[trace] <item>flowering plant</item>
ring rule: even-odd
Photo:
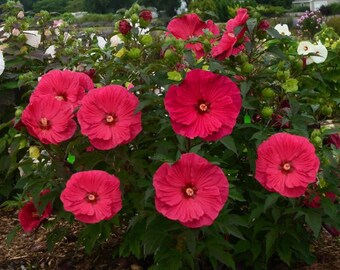
[[[213,21],[204,21],[193,13],[174,18],[164,29],[155,24],[153,15],[135,3],[128,11],[116,15],[115,28],[110,36],[88,32],[80,33],[66,22],[56,27],[47,12],[36,14],[35,21],[18,15],[21,7],[9,1],[5,6],[8,15],[1,38],[6,39],[2,46],[5,68],[0,78],[5,110],[0,112],[4,122],[0,125],[1,195],[5,206],[21,208],[26,199],[39,213],[38,225],[48,225],[50,248],[67,234],[75,221],[82,224],[79,241],[89,253],[102,242],[118,235],[119,240],[113,251],[115,257],[133,257],[146,262],[151,269],[218,269],[225,265],[231,268],[265,269],[278,258],[289,266],[300,259],[310,264],[315,259],[308,246],[319,234],[323,224],[339,230],[339,150],[332,139],[339,131],[334,119],[339,119],[339,61],[340,47],[330,48],[324,62],[305,65],[298,50],[299,40],[263,24],[262,18],[256,18],[244,7],[220,29]],[[42,38],[37,47],[27,44],[25,35],[8,35],[14,27],[19,30],[37,29]],[[320,207],[314,208],[305,203],[311,188],[319,194],[335,193],[335,197],[320,196]],[[47,205],[51,205],[56,218],[49,220],[45,211]],[[51,46],[55,47],[54,55],[45,51]],[[47,195],[40,196],[41,190],[51,190]]]
[[[307,10],[299,19],[297,23],[298,30],[298,34],[301,36],[306,36],[310,38],[312,38],[315,34],[321,30],[321,26],[323,22],[323,17],[320,11],[311,11]]]

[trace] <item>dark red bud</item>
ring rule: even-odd
[[[123,34],[124,35],[128,34],[131,31],[132,27],[130,23],[127,20],[123,19],[125,20],[121,20],[119,23],[119,32]]]
[[[152,18],[152,12],[149,10],[144,10],[140,12],[139,17],[143,19],[144,21],[151,22]]]

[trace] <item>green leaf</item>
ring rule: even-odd
[[[276,229],[269,231],[266,235],[266,256],[267,260],[269,259],[272,252],[272,248],[278,237],[278,233]]]
[[[6,244],[9,245],[11,244],[17,233],[20,229],[21,227],[20,225],[16,225],[7,235],[6,240]]]
[[[278,199],[280,196],[280,195],[276,193],[273,193],[269,195],[266,199],[264,206],[264,210],[263,210],[264,212],[270,207],[274,204],[275,204]]]
[[[249,33],[252,35],[254,29],[257,23],[257,20],[254,18],[250,18],[252,19],[248,19],[247,22],[246,22]]]
[[[174,81],[180,81],[182,80],[182,76],[179,72],[175,71],[169,71],[171,72],[167,72],[168,79]]]
[[[237,155],[238,155],[237,148],[235,144],[234,139],[230,136],[226,136],[224,137],[220,140],[223,145],[227,148],[233,152]]]
[[[310,210],[306,213],[305,219],[306,223],[310,226],[313,232],[315,237],[318,237],[319,234],[321,229],[322,223],[322,218],[320,213],[312,209],[308,209]]]
[[[279,242],[279,248],[277,249],[280,259],[284,262],[289,266],[290,266],[292,252],[291,247],[287,241],[288,240],[284,239],[283,240]]]
[[[225,265],[230,267],[234,270],[236,269],[235,263],[230,253],[223,250],[223,246],[209,246],[209,250],[210,256],[215,258],[219,261]]]

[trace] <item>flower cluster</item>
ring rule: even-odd
[[[215,58],[222,60],[239,53],[245,49],[244,44],[250,40],[245,36],[246,26],[246,22],[249,17],[247,8],[239,8],[235,17],[227,21],[225,30],[221,38],[216,37],[219,33],[219,28],[213,21],[209,20],[205,22],[200,19],[197,14],[187,14],[183,16],[175,18],[169,22],[168,27],[167,25],[168,34],[172,34],[175,38],[184,40],[188,42],[185,46],[187,49],[191,49],[195,54],[197,59],[198,59],[205,55],[210,54]],[[203,45],[205,38],[212,48],[209,52]],[[194,38],[197,38],[193,41],[190,41]]]
[[[312,37],[319,31],[321,30],[321,25],[323,21],[322,15],[320,11],[306,11],[299,19],[297,23],[298,30],[298,34],[301,36],[305,36]]]
[[[44,144],[57,144],[71,138],[75,132],[77,128],[76,122],[74,120],[74,110],[80,108],[77,114],[82,134],[88,136],[91,143],[95,148],[102,150],[108,150],[113,148],[120,144],[125,144],[133,140],[142,129],[141,124],[141,112],[135,113],[139,101],[133,94],[128,92],[125,88],[118,85],[112,85],[92,90],[94,88],[94,84],[88,75],[79,72],[52,70],[41,78],[30,99],[30,103],[23,112],[22,117],[22,121],[31,135],[37,138]]]

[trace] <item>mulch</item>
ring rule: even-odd
[[[13,228],[19,224],[16,213],[0,209],[0,270],[24,270],[28,269],[71,270],[78,270],[76,269],[89,270],[95,269],[102,270],[138,270],[147,269],[142,263],[133,258],[112,258],[112,253],[113,249],[117,243],[117,239],[111,239],[107,242],[102,244],[92,255],[86,255],[83,247],[76,245],[77,236],[83,225],[80,223],[75,222],[71,231],[61,242],[57,243],[53,251],[49,252],[46,243],[47,229],[41,226],[37,231],[30,233],[25,233],[20,229],[10,245],[6,244],[6,236]],[[322,231],[320,239],[313,246],[317,258],[317,262],[310,266],[302,265],[296,265],[293,269],[283,265],[278,266],[276,270],[284,270],[288,269],[301,270],[340,270],[340,237],[334,238],[329,235],[326,231]]]

